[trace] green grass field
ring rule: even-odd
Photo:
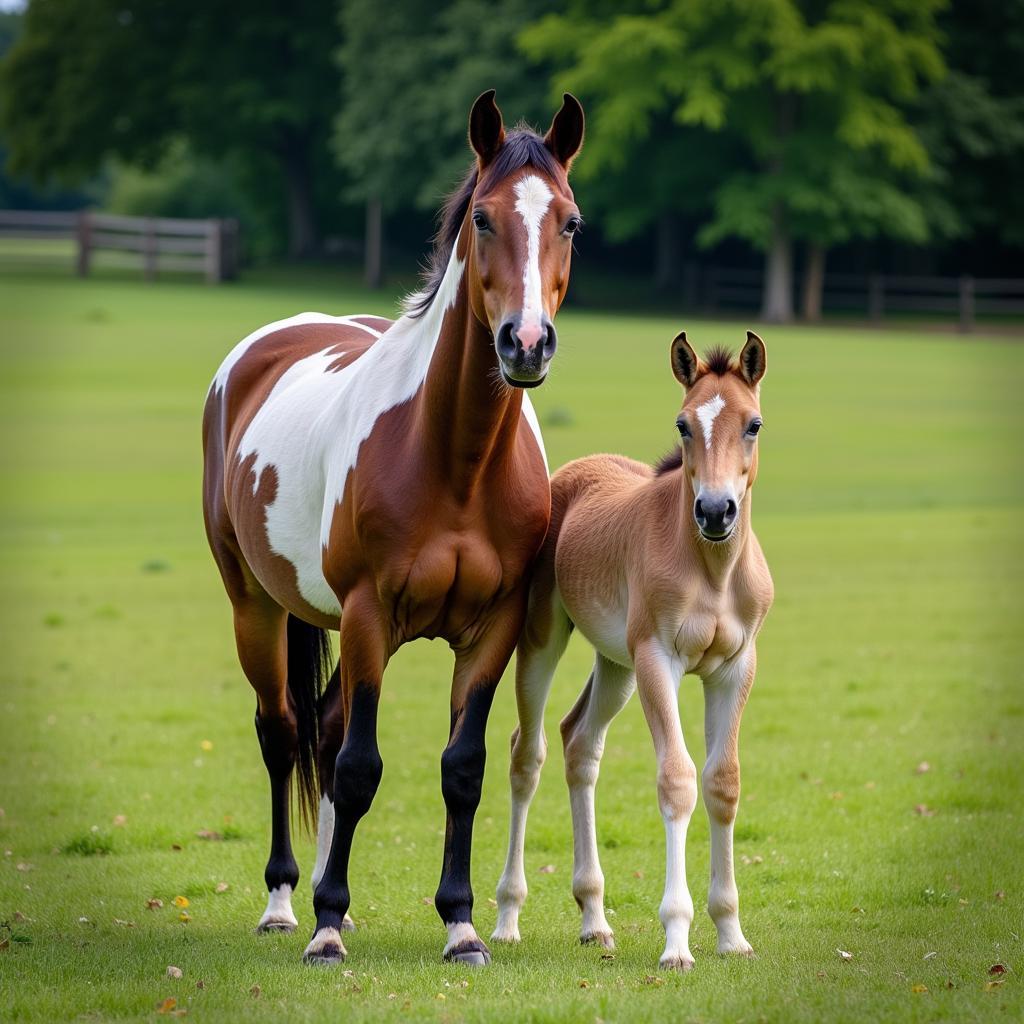
[[[369,295],[321,276],[257,276],[231,287],[23,275],[0,278],[0,568],[0,852],[0,1019],[34,1021],[157,1018],[157,1005],[197,1020],[677,1021],[1017,1021],[1024,1010],[1024,902],[1022,561],[1021,385],[1024,348],[1012,339],[841,329],[763,329],[769,360],[754,522],[775,575],[777,600],[760,639],[760,670],[741,736],[744,788],[737,830],[737,867],[745,931],[759,953],[751,962],[718,959],[710,920],[699,910],[692,942],[698,966],[685,977],[658,972],[664,851],[650,739],[635,700],[611,729],[598,794],[599,837],[618,949],[613,959],[577,944],[577,910],[570,894],[571,833],[556,725],[590,671],[587,646],[574,639],[556,680],[548,729],[552,750],[531,817],[522,946],[495,948],[493,966],[476,972],[439,963],[444,931],[428,901],[439,877],[443,821],[438,762],[446,736],[450,656],[440,643],[405,647],[387,672],[380,718],[384,782],[356,837],[351,883],[356,933],[344,971],[309,970],[298,962],[313,922],[308,884],[313,844],[299,842],[298,933],[256,938],[269,831],[267,784],[252,725],[254,699],[235,662],[228,604],[203,538],[199,493],[201,408],[212,372],[235,340],[262,323],[309,308],[330,312],[391,311],[392,295]],[[670,445],[680,398],[666,360],[670,337],[684,325],[698,348],[720,341],[739,346],[747,326],[568,312],[559,319],[561,345],[550,381],[535,396],[553,465],[602,449],[653,459]],[[506,838],[508,737],[515,721],[512,680],[496,696],[474,855],[478,930],[489,936]],[[699,809],[690,831],[689,878],[698,908],[707,894],[707,823]],[[685,736],[698,764],[704,755],[700,683],[687,677],[681,692]],[[172,901],[188,898],[187,923]]]

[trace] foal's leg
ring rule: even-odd
[[[340,661],[321,697],[318,710],[319,728],[318,770],[321,795],[318,817],[318,828],[316,861],[311,877],[311,886],[314,892],[323,876],[330,850],[333,836],[335,819],[334,804],[334,777],[336,760],[342,744],[345,728],[344,707],[341,695]],[[342,923],[342,930],[354,931],[356,926],[347,912]]]
[[[702,774],[702,791],[709,818],[711,846],[711,879],[707,909],[718,931],[718,952],[750,954],[754,951],[741,930],[738,909],[738,893],[734,876],[733,847],[733,830],[740,792],[740,768],[738,754],[738,737],[741,715],[754,679],[756,655],[753,646],[733,662],[705,680],[705,724],[707,759]]]
[[[486,724],[497,683],[510,659],[521,630],[525,612],[525,595],[514,594],[480,632],[480,640],[471,646],[457,651],[451,701],[451,727],[449,741],[441,757],[442,792],[447,810],[447,821],[442,872],[435,898],[435,906],[449,934],[442,958],[476,966],[490,963],[490,952],[472,924],[473,895],[470,878],[473,821],[480,799],[486,758],[485,737]]]
[[[646,641],[638,646],[634,654],[638,690],[654,743],[658,763],[657,786],[659,805],[665,825],[667,854],[666,883],[659,915],[666,933],[666,947],[660,959],[660,967],[683,970],[691,968],[694,962],[689,947],[689,932],[694,913],[692,898],[687,885],[685,867],[685,844],[688,825],[697,800],[696,768],[684,744],[677,703],[680,668],[657,641]]]
[[[549,595],[540,609],[532,602],[525,628],[518,647],[516,670],[516,695],[519,723],[512,736],[510,773],[511,803],[509,845],[505,867],[497,888],[498,918],[491,940],[514,942],[520,941],[518,918],[527,893],[524,859],[525,830],[529,806],[536,791],[547,748],[543,725],[543,715],[555,669],[566,647],[571,629],[569,620],[556,596]]]
[[[257,932],[293,931],[298,923],[292,910],[291,897],[299,878],[299,870],[291,849],[289,818],[289,785],[298,750],[297,721],[287,696],[287,657],[286,612],[264,594],[237,599],[234,604],[234,623],[238,655],[244,672],[257,694],[258,703],[255,725],[271,787],[272,833],[270,854],[265,872],[265,880],[269,894],[267,906],[257,926]]]
[[[348,883],[348,864],[356,825],[369,809],[380,782],[383,766],[378,747],[376,729],[381,680],[389,652],[378,609],[372,597],[354,597],[346,601],[341,620],[341,668],[340,681],[345,723],[344,738],[336,759],[333,783],[334,807],[334,828],[330,850],[322,877],[315,891],[316,928],[302,958],[307,962],[329,965],[341,962],[347,954],[340,935],[350,903]]]
[[[573,894],[582,913],[580,940],[583,944],[596,943],[608,949],[614,948],[613,932],[604,914],[604,880],[597,849],[594,796],[607,730],[613,718],[623,709],[635,686],[633,671],[597,655],[593,672],[580,698],[561,724],[565,761],[566,778],[569,788],[573,827],[574,853]]]

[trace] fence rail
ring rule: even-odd
[[[95,254],[103,252],[117,254],[118,265],[142,270],[147,280],[152,280],[162,271],[200,272],[211,284],[237,277],[238,253],[238,225],[234,219],[188,219],[122,216],[89,211],[62,212],[0,210],[0,238],[38,243],[71,242],[69,249],[29,248],[25,252],[33,262],[65,261],[69,250],[74,252],[74,268],[80,276],[87,276],[93,267]]]
[[[1024,278],[978,278],[968,275],[949,277],[917,275],[849,274],[826,274],[822,299],[823,312],[864,314],[873,321],[881,321],[888,312],[912,312],[928,314],[955,314],[961,331],[970,332],[978,315],[1024,315]],[[689,305],[701,306],[710,312],[732,308],[755,308],[761,303],[763,279],[761,271],[732,269],[691,263],[685,268],[684,291]]]

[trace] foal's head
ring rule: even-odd
[[[694,497],[693,516],[701,537],[713,543],[725,542],[733,534],[742,503],[755,480],[757,468],[757,437],[761,427],[759,384],[765,372],[766,356],[764,343],[755,333],[747,331],[747,341],[736,361],[725,349],[713,349],[705,360],[700,360],[686,340],[684,331],[672,341],[671,361],[674,374],[685,389],[684,402],[676,424],[682,441],[682,469],[691,484]]]
[[[514,387],[534,387],[543,382],[556,347],[556,335],[552,320],[564,298],[568,284],[573,237],[582,221],[566,176],[582,142],[585,121],[580,103],[568,93],[544,137],[522,126],[507,132],[492,90],[478,97],[470,113],[469,139],[477,160],[460,189],[452,195],[443,214],[437,257],[442,257],[446,235],[448,252],[454,244],[459,258],[464,260],[472,312],[493,336],[501,378]],[[441,269],[437,258],[431,273],[433,278]]]

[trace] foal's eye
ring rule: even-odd
[[[562,232],[567,235],[572,235],[579,231],[582,226],[582,222],[580,218],[576,216],[571,216]]]
[[[490,225],[485,215],[481,212],[478,211],[473,213],[473,222],[476,228],[481,232],[490,230]]]
[[[688,439],[692,437],[691,431],[689,426],[685,420],[679,420],[676,425],[681,438]]]
[[[754,419],[747,428],[746,435],[749,437],[755,437],[759,432],[762,426],[762,421],[759,419]]]

